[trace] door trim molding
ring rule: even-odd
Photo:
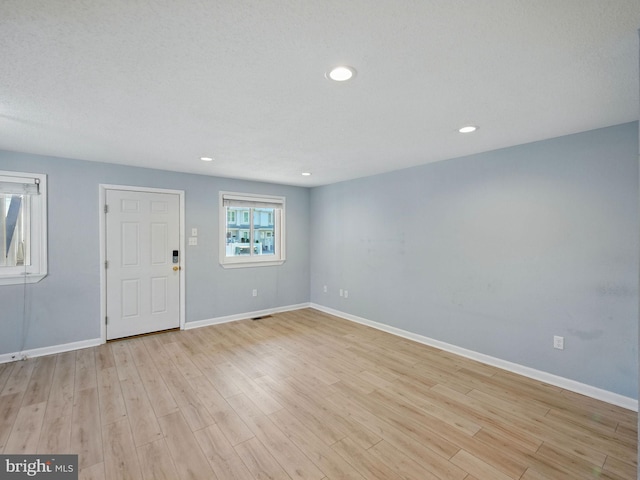
[[[185,329],[186,311],[185,271],[184,266],[186,262],[185,233],[185,192],[180,190],[121,185],[103,184],[99,184],[99,232],[100,254],[100,335],[101,343],[106,343],[106,324],[105,320],[107,307],[106,274],[104,266],[106,259],[106,219],[105,214],[106,196],[107,190],[114,190],[153,193],[159,193],[174,194],[179,196],[179,241],[181,256],[181,266],[183,266],[179,273],[180,284],[179,309],[179,322],[181,331]]]

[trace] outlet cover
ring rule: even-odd
[[[553,342],[554,341],[553,345],[555,349],[558,349],[563,350],[564,348],[564,337],[560,336],[554,336]]]
[[[188,245],[191,246],[197,246],[197,237],[189,237],[188,241]]]
[[[257,297],[258,295],[258,291],[257,289],[253,289],[252,293],[253,297]]]

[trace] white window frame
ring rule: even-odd
[[[19,184],[30,183],[39,183],[39,195],[31,195],[27,203],[29,210],[27,214],[29,222],[28,228],[29,232],[29,249],[30,265],[23,265],[12,267],[0,266],[0,286],[39,282],[48,274],[47,247],[48,242],[47,231],[47,174],[42,174],[8,171],[0,171],[0,181]]]
[[[260,195],[235,192],[219,191],[219,263],[224,268],[235,268],[282,265],[286,261],[285,248],[285,222],[286,212],[285,205],[286,201],[285,197],[279,196]],[[227,211],[225,201],[230,202],[237,201],[240,207],[242,203],[246,205],[251,203],[268,208],[276,208],[274,215],[274,234],[276,239],[274,243],[274,255],[226,256]],[[250,214],[251,231],[253,231],[253,215]]]

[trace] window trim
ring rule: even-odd
[[[286,199],[282,196],[263,195],[224,191],[219,191],[219,263],[224,268],[238,268],[282,265],[286,260],[285,237]],[[274,234],[277,238],[274,243],[275,255],[234,256],[230,257],[226,255],[227,214],[225,200],[230,202],[237,201],[238,203],[255,204],[254,208],[276,208],[274,215]],[[253,231],[253,218],[250,214],[250,231]]]
[[[26,180],[37,180],[39,184],[39,194],[31,196],[29,200],[29,210],[28,215],[29,219],[30,243],[29,247],[30,253],[30,265],[11,267],[0,267],[0,286],[9,285],[16,285],[40,282],[48,273],[48,262],[47,249],[48,243],[47,220],[47,175],[43,174],[9,171],[0,171],[0,177],[3,177],[3,181],[22,183]]]

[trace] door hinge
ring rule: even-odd
[[[105,260],[104,266],[106,268],[104,269],[108,269],[109,264],[108,260]]]
[[[108,324],[108,316],[105,316],[105,324],[109,325]]]
[[[107,214],[109,210],[109,208],[107,204],[105,204],[104,207],[104,213]]]

